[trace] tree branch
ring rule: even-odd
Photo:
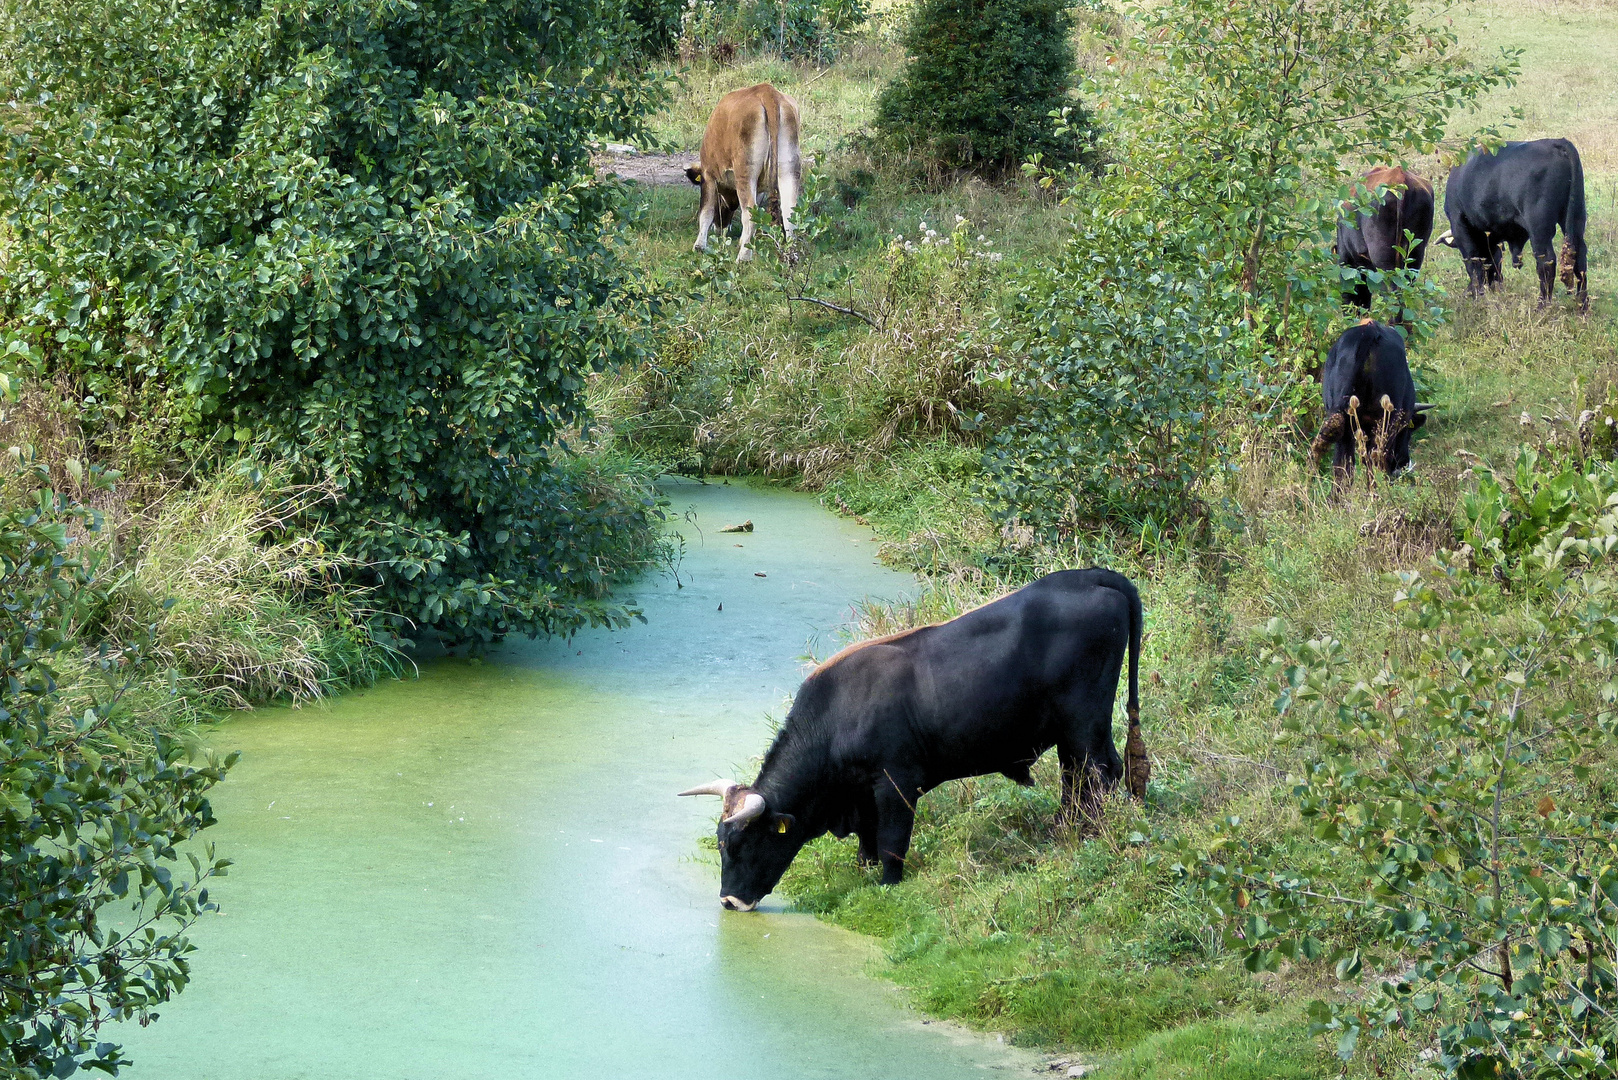
[[[804,296],[787,296],[788,301],[811,303],[839,313],[855,317],[863,321],[875,329],[881,329],[878,323],[863,313],[851,307],[841,306],[822,299]]]

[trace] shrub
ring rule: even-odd
[[[138,647],[90,652],[89,662],[70,662],[88,648],[76,632],[84,613],[107,603],[104,567],[68,539],[70,529],[95,537],[99,518],[43,489],[31,503],[0,509],[0,802],[0,850],[5,856],[0,880],[0,941],[4,941],[4,967],[0,982],[0,1075],[19,1078],[64,1077],[87,1065],[114,1072],[123,1059],[117,1045],[98,1037],[103,1025],[129,1019],[148,1021],[151,1008],[184,989],[189,977],[185,928],[212,905],[204,882],[228,866],[207,847],[192,847],[181,864],[178,848],[215,821],[206,794],[236,759],[206,754],[199,763],[181,742],[158,731],[133,741],[120,720],[120,697],[142,674],[144,663]],[[112,905],[133,905],[134,915],[104,916]],[[58,680],[64,669],[82,673],[79,686]]]
[[[1072,82],[1075,59],[1070,41],[1071,19],[1067,6],[1057,0],[924,0],[915,8],[903,42],[911,60],[896,80],[883,90],[878,102],[875,126],[880,138],[899,149],[916,152],[947,168],[967,168],[990,174],[1004,174],[1034,154],[1068,162],[1077,158],[1072,142],[1057,139],[1052,115],[1071,103],[1067,93]],[[1071,113],[1069,126],[1082,131],[1082,115]]]
[[[1150,519],[1160,528],[1193,526],[1200,516],[1198,484],[1225,460],[1225,450],[1212,421],[1232,361],[1235,324],[1216,289],[1217,270],[1166,254],[1177,240],[1154,225],[1118,222],[1099,216],[1084,221],[1063,256],[1051,268],[1033,273],[1004,325],[994,330],[997,370],[985,377],[1002,385],[1017,409],[999,430],[984,457],[992,504],[1001,519],[1033,527],[1053,537],[1117,520],[1137,530]]]
[[[686,9],[684,0],[626,0],[625,14],[631,25],[637,32],[639,51],[652,56],[662,56],[672,49],[679,38]]]
[[[1403,615],[1409,646],[1375,659],[1330,636],[1299,642],[1278,619],[1268,629],[1286,732],[1302,752],[1295,793],[1300,814],[1333,855],[1336,869],[1299,873],[1294,856],[1249,839],[1234,818],[1187,858],[1251,970],[1269,970],[1285,960],[1330,958],[1344,981],[1374,974],[1378,984],[1362,997],[1313,1003],[1314,1029],[1335,1035],[1341,1056],[1352,1056],[1362,1037],[1430,1023],[1439,1029],[1440,1066],[1461,1077],[1611,1076],[1618,1045],[1618,953],[1618,817],[1611,795],[1611,765],[1618,752],[1618,690],[1610,680],[1618,623],[1611,558],[1618,545],[1618,518],[1604,500],[1573,503],[1534,540],[1512,530],[1489,551],[1502,559],[1481,572],[1442,552],[1431,575],[1402,572],[1391,605]],[[1536,487],[1552,491],[1556,476],[1540,472]]]
[[[1395,162],[1436,147],[1454,110],[1469,107],[1491,88],[1514,79],[1516,53],[1507,53],[1493,63],[1478,64],[1460,47],[1453,28],[1406,0],[1174,0],[1144,9],[1132,46],[1142,70],[1114,99],[1115,164],[1107,186],[1143,213],[1179,220],[1216,259],[1229,262],[1249,297],[1337,304],[1336,280],[1298,294],[1296,252],[1311,258],[1330,243],[1340,201],[1352,197],[1347,187],[1333,193],[1356,161]],[[1335,262],[1325,257],[1314,264],[1335,280]]]
[[[1024,296],[996,336],[1004,379],[1025,401],[985,458],[999,515],[1063,533],[1111,519],[1131,527],[1182,528],[1202,517],[1196,489],[1227,461],[1224,439],[1243,415],[1262,427],[1302,426],[1319,399],[1308,372],[1343,325],[1342,276],[1329,247],[1342,192],[1332,193],[1352,159],[1393,160],[1436,144],[1452,111],[1512,77],[1514,57],[1474,67],[1447,26],[1429,25],[1408,0],[1312,0],[1280,5],[1264,0],[1173,0],[1144,10],[1131,46],[1136,63],[1109,98],[1110,159],[1101,184],[1079,176],[1068,195],[1078,210],[1078,233],[1060,264],[1030,271]],[[1420,289],[1403,288],[1397,298],[1418,337],[1442,314]],[[1223,433],[1213,426],[1215,408],[1226,414]]]
[[[9,141],[0,193],[13,232],[0,302],[11,361],[75,382],[92,436],[107,445],[154,397],[194,449],[260,440],[304,482],[332,486],[343,498],[321,504],[312,524],[340,536],[380,607],[452,642],[572,630],[588,622],[622,622],[630,611],[603,598],[604,581],[643,554],[654,508],[559,467],[563,436],[585,423],[584,376],[642,353],[642,329],[655,306],[612,243],[620,221],[617,187],[594,182],[588,144],[598,134],[632,135],[655,90],[611,76],[625,46],[606,0],[322,4],[233,2],[175,7],[155,0],[26,0],[5,12],[8,55],[18,57],[5,90],[21,118]]]
[[[839,56],[847,39],[864,25],[869,16],[869,0],[693,0],[684,17],[684,34],[692,49],[700,49],[717,56],[731,56],[738,47],[767,49],[784,59],[829,63]]]

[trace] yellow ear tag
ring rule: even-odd
[[[778,821],[777,829],[778,833],[785,834],[788,830],[788,823],[784,818]]]

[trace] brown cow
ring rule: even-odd
[[[701,189],[698,236],[693,250],[705,251],[709,229],[717,218],[721,229],[726,228],[739,205],[743,212],[743,226],[737,262],[752,258],[749,246],[754,230],[752,211],[763,191],[790,239],[792,232],[790,217],[801,188],[798,109],[794,101],[769,84],[763,83],[727,94],[719,101],[706,127],[699,164],[686,168],[686,176]]]
[[[1336,247],[1339,262],[1345,267],[1367,271],[1388,271],[1405,268],[1418,269],[1422,267],[1432,229],[1435,207],[1433,186],[1425,178],[1401,167],[1378,166],[1365,173],[1359,185],[1368,193],[1384,187],[1386,192],[1379,206],[1368,212],[1362,211],[1339,220]],[[1368,284],[1362,280],[1344,299],[1363,308],[1370,308],[1371,296]],[[1405,253],[1406,232],[1413,234],[1409,251]],[[1344,211],[1354,211],[1354,204],[1345,204]]]

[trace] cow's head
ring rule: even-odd
[[[1458,248],[1458,244],[1451,230],[1447,230],[1432,241],[1434,244],[1454,248]]]
[[[703,174],[699,163],[686,166],[684,172],[691,184],[700,186],[703,181]]]
[[[715,781],[680,793],[684,795],[716,795],[723,799],[723,808],[717,835],[721,864],[720,903],[729,910],[750,911],[775,887],[805,841],[793,816],[771,810],[762,794],[734,781]]]

